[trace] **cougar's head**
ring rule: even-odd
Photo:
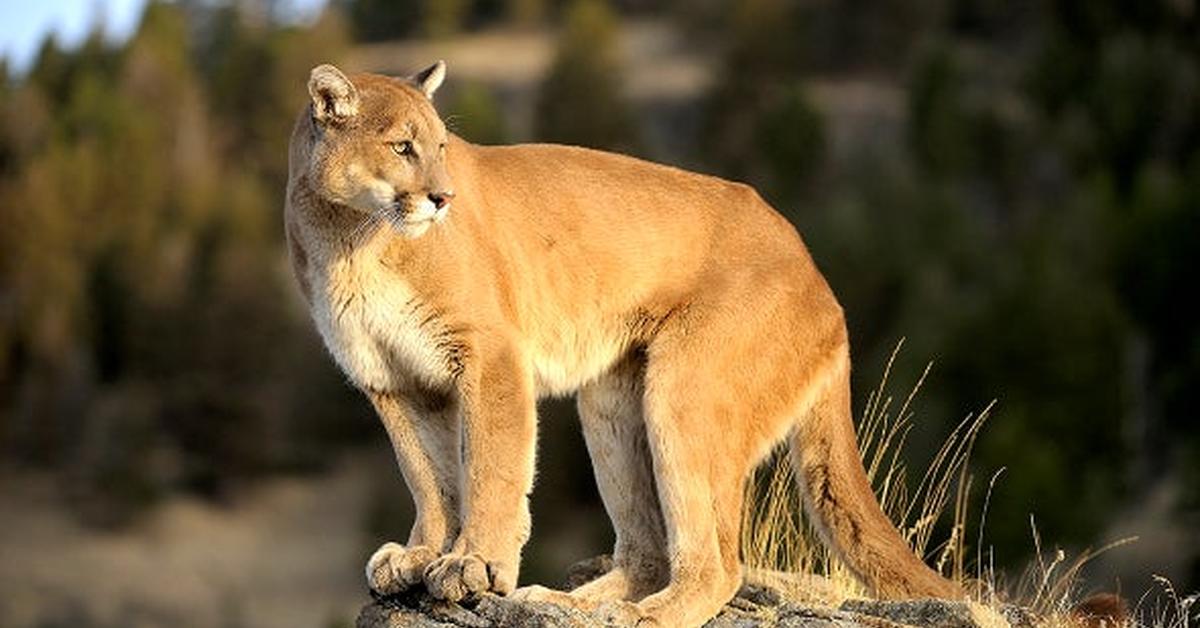
[[[431,98],[445,77],[446,65],[440,61],[406,80],[364,73],[348,77],[332,65],[320,65],[312,70],[308,84],[313,133],[307,162],[308,178],[318,194],[333,202],[364,214],[363,220],[386,221],[407,237],[418,237],[446,216],[455,193],[446,166],[448,136],[445,126],[432,105]]]

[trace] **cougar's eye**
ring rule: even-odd
[[[404,140],[406,141],[393,142],[389,144],[392,149],[397,155],[404,156],[409,156],[414,154],[414,147],[412,141]]]

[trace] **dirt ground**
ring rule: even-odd
[[[0,496],[0,626],[220,626],[291,627],[348,625],[366,598],[361,571],[365,529],[362,519],[372,483],[367,476],[370,465],[349,458],[324,477],[305,479],[274,479],[263,482],[221,506],[189,497],[172,497],[135,526],[118,532],[100,532],[81,526],[67,512],[54,484],[47,478],[8,478]]]

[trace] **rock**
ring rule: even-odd
[[[870,600],[848,600],[840,606],[842,610],[863,615],[881,618],[902,624],[927,628],[977,628],[970,608],[966,603],[940,600],[916,600],[893,602]]]
[[[576,588],[605,574],[613,568],[613,562],[610,555],[602,555],[577,562],[568,568],[566,580],[562,589],[567,590]]]
[[[777,583],[812,582],[813,576],[758,573],[722,610],[719,615],[706,624],[706,628],[753,628],[771,626],[786,628],[900,628],[907,625],[925,628],[994,628],[998,625],[1026,625],[1027,616],[1014,607],[1013,615],[1003,609],[997,613],[966,602],[926,600],[896,602],[849,600],[834,608],[828,603],[814,602],[814,595],[796,595],[797,586]],[[452,604],[431,599],[421,588],[395,596],[379,597],[362,609],[356,628],[476,628],[517,626],[535,628],[578,628],[607,625],[595,615],[545,602],[518,601],[489,594],[462,604]],[[568,588],[581,584],[611,569],[611,559],[600,557],[574,565],[568,572]]]
[[[1030,610],[1013,605],[1004,604],[995,609],[968,602],[930,599],[905,601],[848,600],[839,605],[841,609],[857,614],[876,617],[901,624],[926,628],[991,628],[996,625],[1029,628],[1035,624],[1035,617]]]

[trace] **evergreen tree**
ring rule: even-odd
[[[363,41],[376,41],[396,39],[413,34],[421,23],[422,11],[422,0],[336,0],[344,9],[356,38]]]
[[[422,8],[424,33],[432,37],[445,37],[456,34],[462,29],[471,7],[471,0],[432,0],[425,3]]]
[[[724,175],[755,182],[783,202],[790,203],[823,161],[825,145],[822,115],[810,102],[806,90],[797,78],[801,59],[795,33],[796,7],[788,0],[752,0],[732,7],[728,19],[732,26],[727,49],[721,62],[719,77],[705,104],[705,130],[707,157]]]
[[[288,305],[292,287],[277,269],[281,251],[278,224],[278,194],[283,184],[288,132],[305,96],[302,78],[312,66],[333,56],[343,38],[337,18],[325,17],[309,30],[243,26],[239,17],[225,13],[225,32],[233,54],[258,64],[251,75],[223,58],[199,64],[192,53],[218,49],[211,41],[189,39],[223,35],[220,28],[193,29],[197,8],[151,1],[131,39],[115,51],[94,34],[76,51],[61,50],[51,38],[44,43],[34,72],[0,97],[0,147],[16,159],[0,171],[0,332],[0,448],[8,459],[57,465],[69,476],[72,501],[89,521],[106,525],[122,523],[165,491],[183,487],[218,492],[231,481],[285,465],[310,464],[325,421],[346,413],[348,396],[308,333],[305,319]],[[173,473],[149,472],[147,466],[163,458],[176,461]],[[294,411],[293,403],[327,408],[318,418]],[[226,140],[243,132],[263,145]],[[237,89],[251,90],[253,97],[238,101]],[[250,441],[274,443],[270,448],[244,445]]]
[[[507,142],[509,135],[500,106],[492,92],[485,86],[475,83],[469,83],[459,87],[447,108],[446,122],[452,131],[469,141],[482,144],[502,144]]]
[[[547,16],[548,9],[546,0],[506,0],[506,7],[507,18],[516,25],[530,27],[543,23]]]
[[[601,0],[576,0],[568,7],[554,62],[540,88],[535,117],[537,124],[534,134],[541,140],[635,153],[640,143],[634,120],[622,96],[622,69],[617,47],[618,24],[610,8]]]

